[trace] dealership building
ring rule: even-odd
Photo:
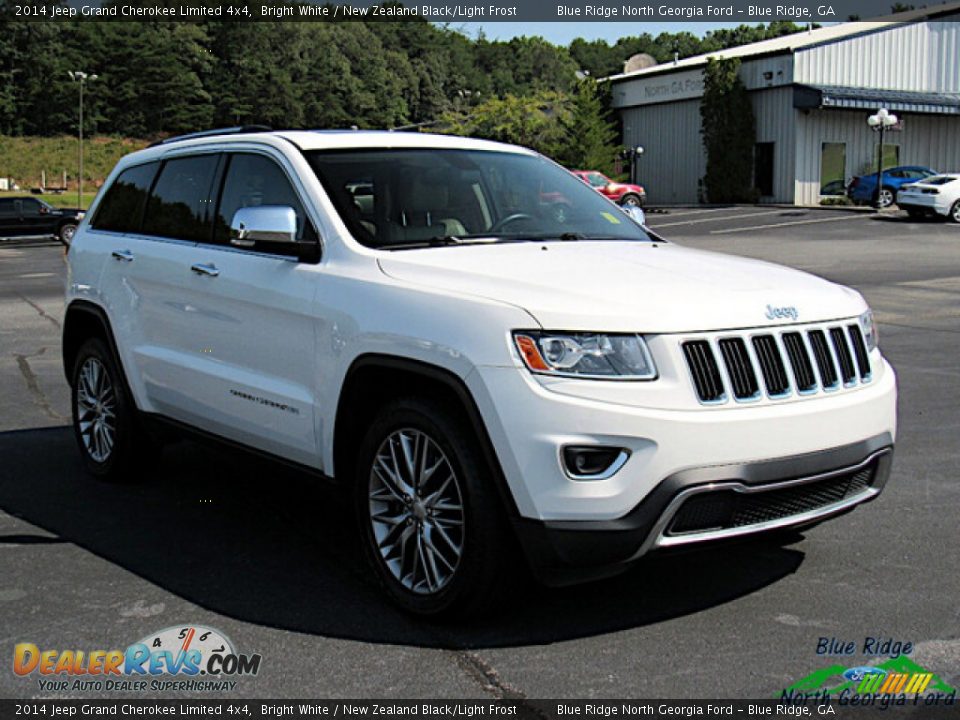
[[[846,180],[876,168],[878,138],[866,119],[883,106],[902,121],[885,135],[884,165],[923,165],[939,171],[960,171],[960,2],[897,14],[896,21],[848,22],[713,53],[709,56],[741,59],[740,76],[749,92],[755,114],[754,183],[765,202],[816,206],[824,196],[840,194]],[[613,106],[622,118],[624,146],[645,148],[634,173],[646,187],[650,204],[693,203],[700,201],[699,183],[705,172],[706,159],[701,136],[700,104],[703,91],[703,70],[708,54],[611,76]]]

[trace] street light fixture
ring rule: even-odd
[[[883,169],[884,131],[891,128],[899,123],[899,118],[895,115],[891,113],[885,108],[880,108],[876,113],[867,118],[867,123],[870,128],[879,134],[877,169],[876,184],[877,190],[875,206],[878,210],[888,205],[892,204],[894,198],[890,198],[890,202],[885,203],[883,197],[882,175]]]
[[[83,161],[83,106],[84,88],[87,81],[94,81],[99,77],[95,74],[90,74],[80,71],[70,71],[68,73],[72,81],[79,82],[79,111],[78,134],[79,143],[78,148],[78,200],[77,207],[81,209],[82,201]]]

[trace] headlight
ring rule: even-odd
[[[878,328],[871,310],[866,310],[858,319],[865,341],[868,351],[874,351],[878,346]]]
[[[528,369],[536,373],[559,376],[599,379],[651,380],[657,377],[656,368],[643,337],[636,334],[578,333],[535,331],[515,331],[514,337],[515,344]]]

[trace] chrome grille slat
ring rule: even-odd
[[[865,382],[869,381],[872,375],[869,357],[863,335],[862,330],[858,324],[853,324],[848,326],[848,330],[851,342],[853,346],[859,372],[860,379]]]
[[[759,385],[743,338],[723,338],[718,343],[732,386],[734,397],[740,400],[747,400],[755,398],[759,395]]]
[[[772,397],[780,397],[788,393],[790,389],[790,385],[779,349],[773,335],[760,335],[753,338],[753,344],[757,354],[768,395]]]
[[[850,385],[856,381],[856,371],[854,367],[852,355],[847,340],[846,334],[841,327],[834,327],[829,330],[838,365],[841,373],[844,385]]]
[[[782,339],[793,374],[798,392],[804,393],[813,391],[818,387],[812,364],[802,337],[799,332],[787,332],[782,335]]]
[[[722,380],[719,371],[713,352],[708,342],[704,340],[696,340],[683,343],[683,350],[695,384],[698,396],[703,403],[722,402],[725,398]]]
[[[814,354],[820,375],[822,388],[828,389],[836,387],[838,383],[838,376],[836,367],[834,363],[824,334],[822,330],[811,330],[808,334]]]

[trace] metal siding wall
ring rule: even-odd
[[[795,82],[801,83],[933,92],[960,92],[960,23],[955,21],[958,17],[952,21],[936,21],[903,25],[887,30],[797,51],[794,64]]]
[[[628,146],[644,145],[645,150],[638,167],[637,177],[648,193],[648,200],[651,204],[696,203],[698,182],[705,172],[705,161],[700,131],[701,123],[699,111],[700,103],[699,99],[629,108],[623,111],[624,144]]]
[[[756,120],[756,142],[774,142],[774,196],[770,198],[762,198],[763,202],[793,203],[794,187],[795,133],[795,119],[797,112],[793,107],[793,87],[782,87],[750,93]]]
[[[821,142],[846,143],[846,180],[875,163],[877,136],[866,124],[867,112],[840,110],[815,110],[808,113],[797,113],[796,205],[816,205],[819,201]],[[885,141],[899,146],[899,164],[928,166],[940,171],[952,172],[960,169],[960,144],[956,141],[960,133],[960,117],[937,115],[909,115],[904,116],[904,131],[886,134]]]

